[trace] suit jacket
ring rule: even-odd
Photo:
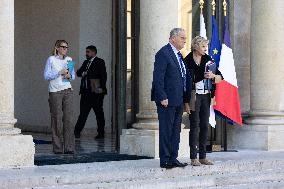
[[[87,72],[87,75],[83,77],[82,76],[83,72],[84,72],[87,70],[88,60],[85,60],[82,65],[77,71],[76,73],[78,77],[82,77],[80,88],[80,94],[85,93],[91,93],[91,86],[90,79],[99,79],[100,81],[100,85],[103,90],[103,95],[107,94],[106,82],[107,80],[107,74],[104,60],[98,57],[95,57],[89,68]],[[87,87],[86,85],[87,83]]]
[[[153,78],[151,94],[151,100],[156,102],[157,105],[160,105],[162,100],[168,99],[168,106],[179,106],[186,102],[190,102],[191,86],[191,78],[189,73],[188,75],[188,70],[186,66],[186,77],[187,79],[186,92],[184,92],[183,85],[183,80],[180,69],[178,60],[170,44],[167,44],[158,51],[155,56],[155,61],[154,65]]]

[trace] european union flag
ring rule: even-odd
[[[212,33],[210,43],[209,54],[212,58],[215,64],[216,64],[216,68],[219,68],[220,57],[221,53],[221,47],[219,37],[218,30],[215,17],[216,16],[212,15]],[[212,114],[215,112],[213,110],[211,114],[210,112],[210,117],[214,117],[215,120],[215,115],[220,116],[222,116],[222,114],[217,111],[215,111],[216,114]],[[206,80],[205,83],[206,85],[210,85],[211,84],[210,80]]]
[[[215,16],[212,15],[212,34],[210,42],[209,54],[212,58],[218,69],[219,65],[220,57],[221,53],[221,49],[219,37],[216,21]]]
[[[215,63],[215,68],[218,68],[219,66],[220,57],[221,53],[221,49],[219,37],[217,27],[215,16],[212,15],[212,34],[210,42],[209,54],[212,58],[214,63]],[[212,88],[212,84],[211,80],[207,79],[205,79],[205,88],[210,89]],[[212,69],[211,71],[214,73],[215,73]]]

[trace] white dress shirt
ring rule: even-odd
[[[180,62],[179,55],[178,56],[179,51],[170,43],[169,43],[171,46],[178,61],[179,65],[182,76],[183,76],[183,71],[182,73],[181,69],[185,70],[185,66],[183,61],[182,60],[180,65]],[[182,65],[182,69],[180,66],[181,64]]]
[[[70,57],[66,57],[63,59],[62,59],[58,56],[51,56],[47,59],[44,72],[44,78],[49,81],[49,86],[48,91],[51,92],[56,92],[64,90],[70,88],[72,88],[70,81],[67,80],[62,77],[59,73],[62,69],[67,68],[67,63],[68,61],[72,61],[72,58]],[[74,68],[71,74],[70,72],[72,81],[73,80],[75,79],[75,75]]]

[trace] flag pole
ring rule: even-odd
[[[212,4],[211,2],[212,8],[212,15],[215,16],[216,5],[215,0],[212,0]]]
[[[224,83],[226,78],[224,76],[224,81],[216,85],[219,85],[219,90],[216,90],[216,99],[217,97],[217,93],[219,94],[218,98],[220,102],[217,101],[217,105],[214,107],[221,113],[220,120],[220,125],[222,130],[221,130],[223,142],[223,151],[226,152],[237,152],[237,150],[228,150],[227,135],[227,130],[228,130],[227,126],[229,123],[227,122],[231,122],[232,115],[230,114],[223,114],[222,109],[221,111],[220,106],[218,108],[218,103],[220,104],[221,103],[223,105],[227,103],[225,102],[220,100],[220,95],[226,96],[222,93],[220,93],[222,89],[221,87],[223,86],[223,90],[226,89],[223,84],[225,84],[227,83]],[[231,50],[229,34],[228,26],[227,11],[228,11],[227,4],[226,0],[223,0],[223,4],[222,2],[223,8],[224,22],[224,37],[223,35],[224,40],[222,44],[222,54],[225,53],[225,56],[227,52],[225,51],[227,47],[228,48]],[[221,56],[220,59],[220,63],[222,58],[222,65],[224,65],[224,61],[228,61],[228,63],[233,65],[234,67],[234,62],[232,58],[232,60],[228,60],[225,58]],[[232,56],[232,51],[230,51],[231,53]],[[225,70],[223,69],[223,71],[227,71]],[[231,90],[230,88],[227,90]],[[226,108],[226,107],[222,107],[222,108]],[[214,18],[213,15],[212,18]]]
[[[200,14],[202,14],[204,5],[204,0],[199,0],[200,10]]]
[[[200,23],[200,33],[199,35],[207,39],[206,28],[204,19],[203,14],[204,4],[204,0],[199,0],[200,16],[200,21],[199,19]]]
[[[224,139],[224,151],[227,151],[227,119],[225,116],[224,121],[222,121],[223,126],[224,130],[224,134],[223,137],[224,135],[223,141]],[[227,5],[226,0],[224,0],[223,3],[223,12],[224,10],[223,14],[224,12],[224,18],[226,15],[226,7]]]
[[[227,120],[228,122],[227,117],[225,117],[224,121],[222,121],[223,126],[224,130],[224,151],[227,152],[228,152],[228,150],[227,145],[228,147],[227,140]],[[225,17],[227,16],[227,4],[226,0],[224,0],[223,3],[224,18]],[[235,149],[234,152],[236,152]]]
[[[226,0],[223,1],[223,6],[224,16],[227,16],[227,4]]]

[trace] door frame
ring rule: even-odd
[[[127,48],[126,39],[126,34],[127,30],[126,29],[127,19],[126,15],[127,1],[125,0],[121,0],[119,1],[113,0],[113,48],[113,70],[112,74],[113,96],[112,127],[112,131],[115,135],[116,145],[116,150],[120,151],[119,150],[120,144],[120,136],[122,132],[122,129],[126,129],[126,83],[127,55],[126,46]]]
[[[113,3],[113,63],[112,83],[114,91],[113,95],[112,128],[112,132],[115,133],[116,143],[116,150],[120,151],[119,150],[120,146],[120,137],[123,129],[127,129],[127,122],[126,117],[127,111],[126,100],[127,78],[127,0],[116,1],[114,0]],[[132,32],[131,36],[133,37],[131,48],[132,55],[131,60],[131,72],[132,76],[131,85],[131,107],[132,109],[131,122],[136,122],[136,115],[139,109],[139,43],[140,19],[139,15],[140,5],[140,0],[132,0],[131,30]]]

